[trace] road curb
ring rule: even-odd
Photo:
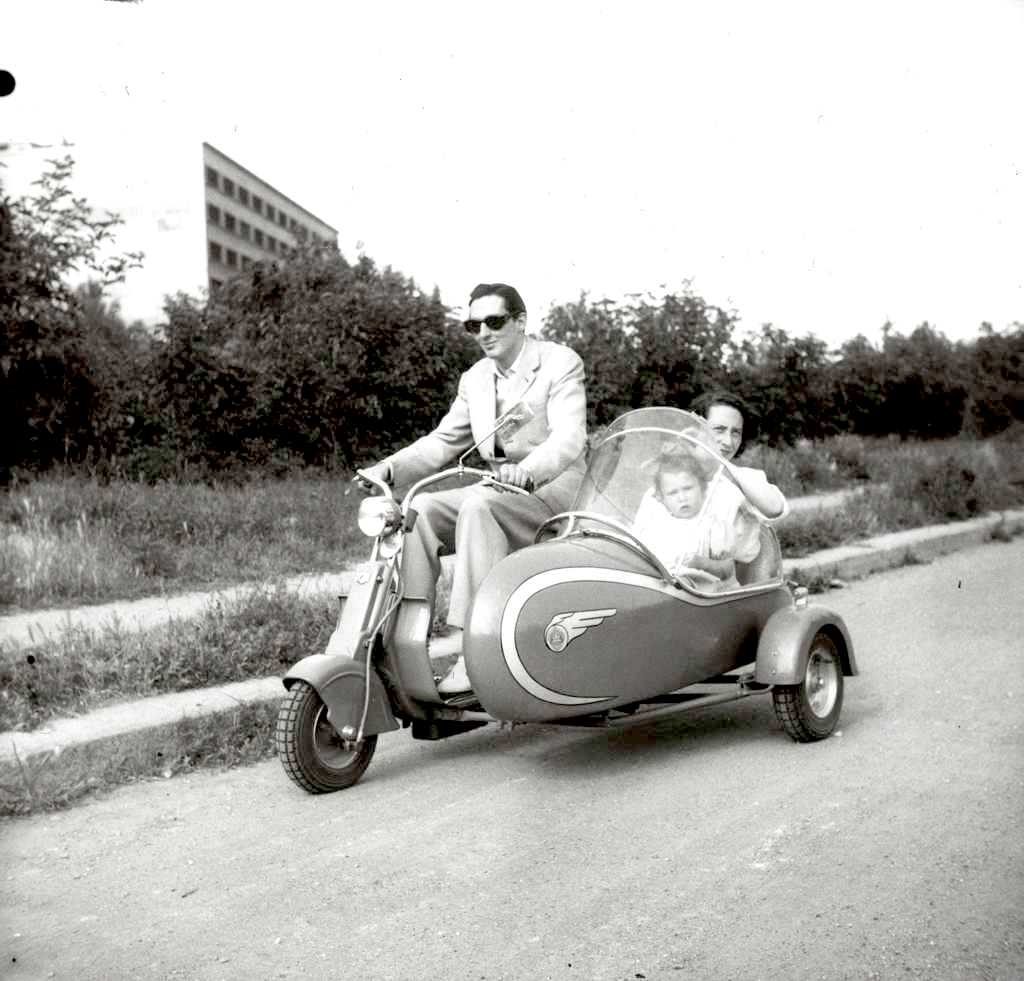
[[[44,610],[12,615],[0,619],[0,651],[28,651],[79,627],[91,620],[100,618],[100,624],[113,624],[133,630],[151,629],[177,619],[187,618],[200,612],[214,603],[231,603],[239,601],[276,583],[249,583],[208,592],[193,592],[70,609]],[[337,573],[310,574],[290,577],[275,581],[283,588],[300,595],[322,592],[344,592],[353,570],[349,568]]]
[[[59,719],[31,732],[0,733],[0,814],[26,813],[58,805],[97,788],[149,776],[167,776],[193,766],[205,757],[229,764],[270,754],[269,732],[283,688],[277,676],[200,689],[195,689],[113,705],[76,718]],[[783,563],[787,575],[805,582],[856,579],[913,562],[925,562],[942,555],[1024,530],[1024,510],[1014,510],[948,525],[932,526],[884,535],[853,545],[830,549]],[[225,726],[231,731],[238,753],[223,752]]]
[[[799,577],[804,581],[822,581],[855,579],[911,563],[926,562],[945,554],[989,541],[1000,529],[1010,536],[1024,530],[1024,510],[1011,510],[951,524],[932,526],[885,534],[850,545],[823,550],[808,556],[784,561],[786,575]]]

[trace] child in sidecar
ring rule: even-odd
[[[694,450],[685,445],[669,444],[646,467],[653,472],[652,486],[645,494],[634,518],[633,531],[654,553],[673,575],[684,574],[686,569],[696,569],[708,573],[711,579],[695,581],[695,586],[706,591],[718,592],[739,587],[735,572],[735,561],[750,562],[757,556],[760,546],[760,523],[746,505],[737,501],[733,509],[709,508],[711,472]]]

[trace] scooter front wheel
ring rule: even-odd
[[[357,742],[343,739],[328,720],[326,707],[315,689],[305,681],[296,681],[282,701],[278,714],[275,733],[276,749],[285,771],[294,782],[310,793],[328,793],[347,788],[357,782],[369,764],[375,751],[378,736],[368,736]]]

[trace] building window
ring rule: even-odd
[[[275,210],[273,206],[268,203],[266,206],[265,212],[266,216],[271,222],[275,222]]]
[[[261,198],[257,195],[253,194],[251,198],[251,208],[258,213],[262,213],[263,207],[263,203]]]
[[[235,185],[231,180],[226,177],[222,179],[222,190],[224,194],[230,197],[234,196]]]
[[[246,221],[239,221],[239,233],[242,238],[248,240],[250,239],[251,227]]]
[[[216,262],[218,263],[222,261],[222,250],[220,244],[212,241],[208,242],[209,248],[209,258],[211,262]]]
[[[234,216],[227,212],[223,212],[223,224],[225,229],[230,232],[234,233],[236,229],[236,221]]]
[[[247,189],[238,186],[237,195],[239,202],[245,206],[249,206],[249,195]]]
[[[287,221],[286,217],[283,212],[278,211],[278,222],[279,226],[283,228],[287,228]]]
[[[220,210],[214,205],[208,204],[207,208],[208,218],[208,222],[211,224],[220,224]]]
[[[215,188],[218,187],[219,181],[219,177],[218,173],[214,168],[207,166],[206,169],[206,181],[207,185]]]
[[[243,255],[241,258],[241,268],[244,270],[249,270],[252,264],[252,260],[247,256]]]
[[[234,250],[228,249],[226,251],[226,266],[233,268],[237,268],[238,260],[237,254]]]
[[[264,237],[263,232],[257,228],[253,230],[252,235],[254,244],[261,248],[264,246]]]
[[[210,284],[210,291],[213,292],[219,289],[223,285],[223,281],[219,279],[215,278],[210,278],[209,282]]]
[[[277,243],[276,238],[268,233],[266,237],[266,249],[272,253],[276,253],[277,249]]]

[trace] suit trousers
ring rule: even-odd
[[[406,536],[403,553],[403,568],[407,582],[428,582],[435,585],[440,572],[440,556],[455,554],[455,566],[447,621],[450,626],[464,628],[470,605],[486,575],[499,561],[514,551],[533,543],[536,529],[555,512],[535,494],[523,495],[477,485],[421,495],[413,505],[418,514],[412,533]],[[433,600],[433,585],[429,598]]]

